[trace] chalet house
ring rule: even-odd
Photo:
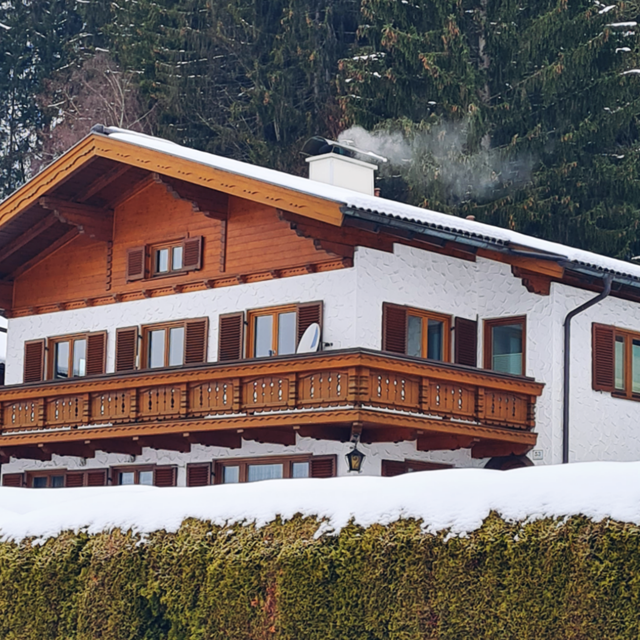
[[[0,453],[4,486],[52,487],[134,483],[191,486],[282,477],[323,477],[348,474],[347,455],[355,446],[363,453],[362,474],[387,475],[449,466],[506,468],[521,465],[597,460],[638,460],[640,451],[640,267],[475,222],[390,201],[373,194],[374,165],[331,145],[309,159],[310,180],[195,151],[159,139],[113,128],[95,127],[93,132],[0,205],[0,305],[9,321],[5,387],[0,388]],[[317,351],[306,339],[320,329]]]

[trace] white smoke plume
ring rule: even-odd
[[[358,125],[340,133],[338,141],[385,157],[389,162],[390,168],[381,167],[381,172],[399,174],[411,184],[428,187],[438,183],[446,199],[452,203],[475,199],[479,200],[488,199],[495,195],[523,186],[531,180],[534,158],[528,154],[509,158],[499,150],[489,149],[487,143],[477,150],[469,152],[469,122],[464,121],[457,123],[438,124],[427,131],[405,135],[399,132],[374,131],[370,133]]]

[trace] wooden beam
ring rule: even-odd
[[[349,442],[351,437],[351,429],[347,426],[343,427],[318,424],[320,425],[301,425],[297,431],[300,436],[321,440],[328,440],[342,442]]]
[[[472,458],[476,459],[480,458],[497,457],[512,455],[523,455],[532,449],[534,445],[529,445],[518,443],[500,441],[482,440],[474,445],[472,449]]]
[[[360,441],[364,443],[394,443],[411,440],[415,440],[415,431],[411,429],[395,428],[378,428],[367,425],[363,427],[360,437]]]
[[[50,197],[43,197],[38,201],[43,208],[52,210],[54,215],[62,222],[77,227],[80,233],[103,242],[111,241],[113,233],[113,211]]]
[[[444,434],[428,434],[419,435],[417,439],[417,450],[422,451],[453,450],[464,448],[469,448],[475,440],[474,437]]]
[[[91,443],[77,442],[53,442],[39,445],[42,451],[48,454],[53,454],[61,456],[72,456],[86,458],[90,458],[95,456],[95,447]]]
[[[0,264],[6,260],[52,226],[59,221],[54,214],[50,214],[26,231],[0,250]]]
[[[241,436],[246,440],[250,440],[262,443],[279,444],[292,446],[296,444],[296,433],[293,429],[275,428],[253,428],[249,429],[245,429]]]
[[[142,445],[137,441],[135,441],[131,438],[107,438],[101,439],[95,438],[91,440],[85,440],[85,444],[89,444],[97,450],[103,451],[107,453],[118,453],[136,456],[142,454]]]
[[[51,460],[51,454],[43,451],[41,447],[35,446],[12,446],[8,447],[4,447],[0,448],[0,455],[8,457],[22,458],[46,461]]]
[[[73,228],[63,236],[49,246],[44,250],[13,271],[10,275],[11,278],[15,279],[22,275],[39,263],[63,247],[76,237],[79,233],[78,228]]]
[[[564,268],[551,259],[547,260],[539,258],[524,256],[517,256],[488,249],[478,249],[477,254],[478,256],[519,267],[533,273],[549,276],[555,278],[562,278],[564,274]]]
[[[137,439],[137,441],[142,447],[146,447],[158,450],[164,450],[175,451],[183,453],[189,453],[191,449],[191,443],[186,439],[177,433],[176,435],[168,435],[144,436]]]
[[[242,444],[242,437],[236,431],[228,431],[199,432],[191,433],[186,433],[182,435],[187,441],[193,444],[198,444],[208,446],[215,446],[236,449],[241,448]]]
[[[125,164],[118,164],[99,178],[91,183],[83,190],[76,194],[75,198],[77,202],[82,203],[88,200],[130,170],[129,166]]]

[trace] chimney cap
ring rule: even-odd
[[[314,136],[305,142],[301,150],[301,154],[308,157],[328,154],[332,153],[356,159],[367,161],[387,162],[387,159],[373,152],[362,150],[355,147],[355,146],[327,139],[321,136]]]

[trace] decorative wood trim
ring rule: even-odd
[[[552,279],[550,276],[538,274],[512,264],[511,270],[514,277],[521,278],[523,286],[531,293],[547,296],[550,295],[550,290]]]
[[[113,232],[113,211],[94,207],[53,197],[40,197],[39,203],[42,208],[52,210],[55,217],[62,222],[76,227],[80,233],[99,241],[108,242],[112,240]]]

